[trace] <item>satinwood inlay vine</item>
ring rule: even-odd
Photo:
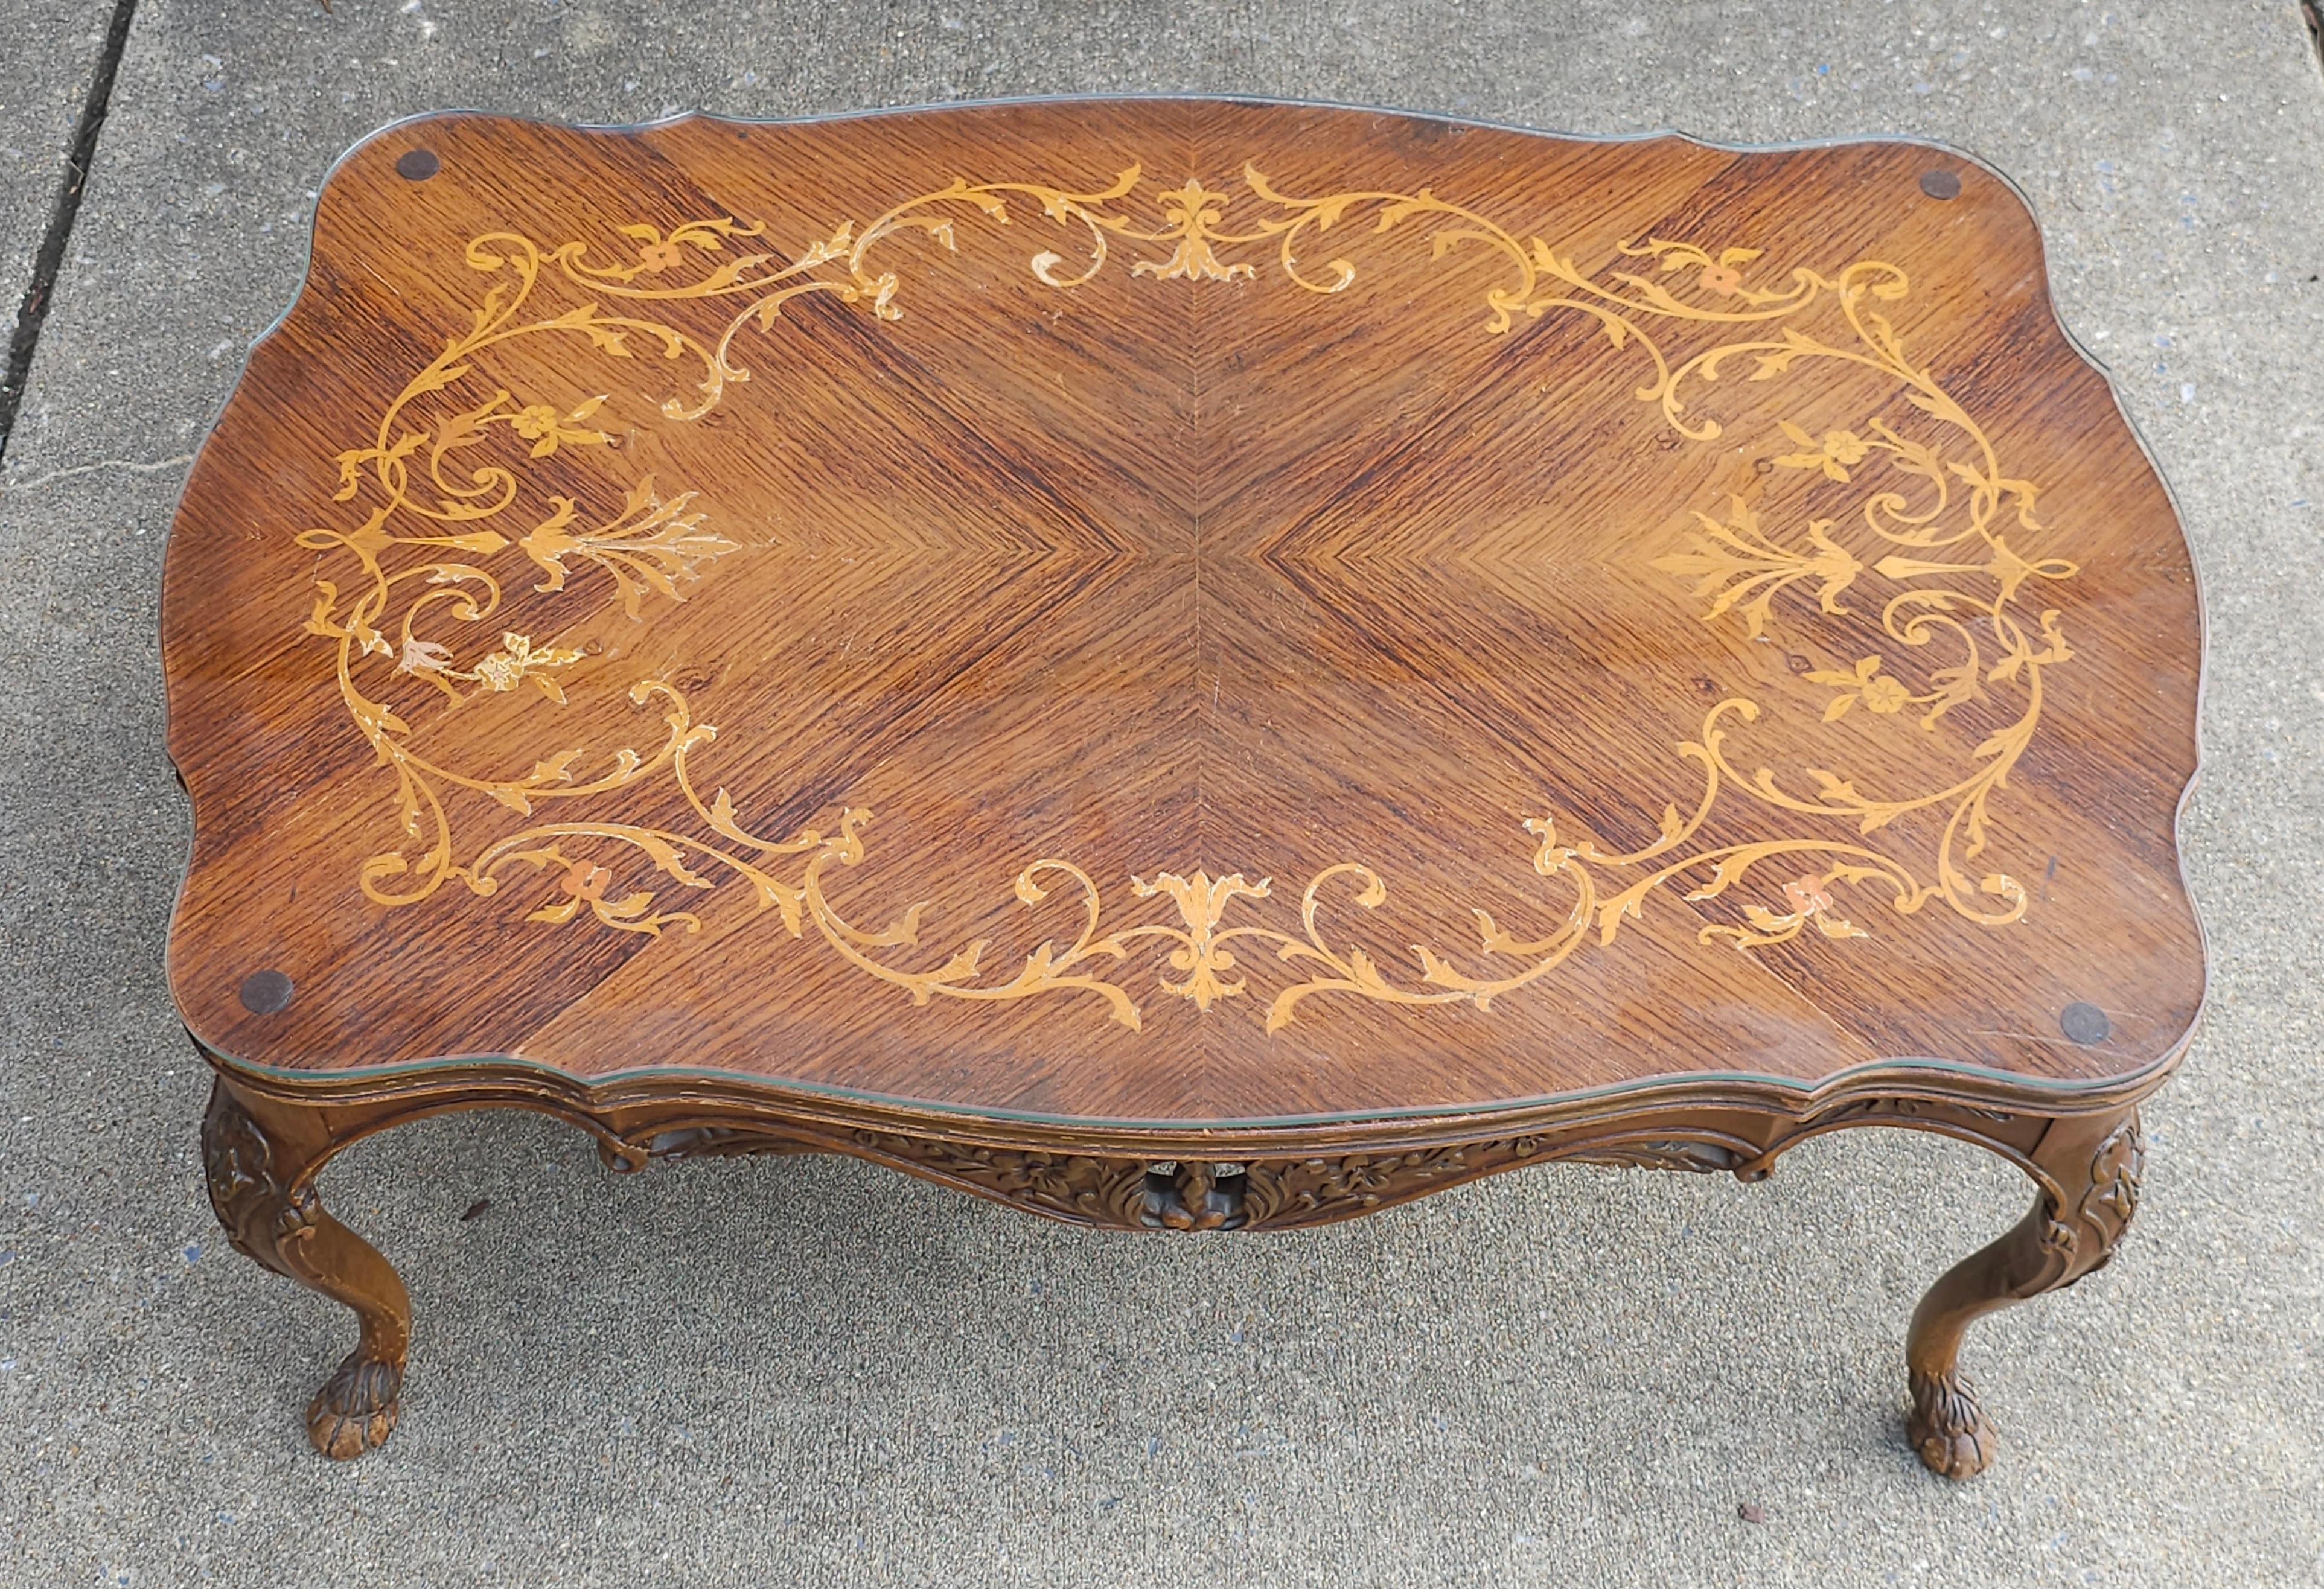
[[[2025,609],[2025,591],[2070,578],[2073,564],[2033,555],[2035,486],[2006,473],[1987,433],[1906,347],[1883,308],[1907,297],[1904,271],[1876,260],[1760,281],[1757,252],[1653,237],[1618,249],[1636,267],[1599,271],[1428,189],[1291,197],[1247,165],[1244,199],[1194,179],[1155,195],[1156,220],[1124,213],[1143,180],[1135,164],[1098,188],[957,180],[899,203],[861,229],[844,223],[785,257],[733,216],[621,228],[635,257],[605,263],[577,240],[548,248],[514,231],[475,236],[464,258],[486,286],[470,324],[405,384],[363,443],[338,455],[339,491],[359,521],[304,530],[298,545],[340,562],[317,586],[307,630],[333,645],[345,709],[392,777],[399,838],[360,867],[360,888],[381,906],[412,906],[452,883],[482,896],[537,875],[551,880],[530,921],[651,934],[703,928],[667,896],[738,882],[782,922],[918,1002],[1084,992],[1135,1030],[1145,1008],[1120,974],[1134,955],[1163,947],[1153,986],[1204,1012],[1250,994],[1254,955],[1273,960],[1265,1023],[1274,1032],[1322,993],[1407,1006],[1490,1002],[1545,975],[1593,935],[1605,944],[1662,889],[1708,901],[1750,879],[1772,881],[1770,896],[1700,934],[1750,951],[1815,931],[1839,940],[1868,935],[1840,907],[1840,889],[1868,890],[1898,914],[1935,902],[1994,927],[2024,915],[2028,894],[2008,873],[1978,869],[1998,794],[2037,732],[2045,671],[2071,659],[2056,608]],[[1695,514],[1689,548],[1651,561],[1692,584],[1705,620],[1761,636],[1778,600],[1845,617],[1881,581],[1877,633],[1850,666],[1806,675],[1831,692],[1824,718],[1894,719],[1931,733],[1957,707],[1998,698],[2006,719],[1936,787],[1882,792],[1828,768],[1807,768],[1812,790],[1734,760],[1733,734],[1763,712],[1748,694],[1720,698],[1676,753],[1702,786],[1664,811],[1652,842],[1627,851],[1561,836],[1552,814],[1523,816],[1533,873],[1557,887],[1542,934],[1510,933],[1478,910],[1477,974],[1425,944],[1397,975],[1329,926],[1332,910],[1382,905],[1387,880],[1356,859],[1325,867],[1299,891],[1296,928],[1280,923],[1273,879],[1165,873],[1124,879],[1130,901],[1166,900],[1176,914],[1110,925],[1104,886],[1068,859],[1035,859],[1014,879],[1028,908],[1067,886],[1082,905],[1078,934],[1040,943],[1013,972],[988,973],[982,940],[916,969],[923,905],[875,929],[852,923],[829,899],[825,879],[863,859],[867,809],[782,837],[754,831],[725,787],[705,787],[698,765],[717,735],[668,675],[621,686],[661,725],[653,739],[599,754],[554,742],[522,776],[490,777],[429,757],[374,681],[382,668],[430,685],[447,711],[478,694],[532,692],[537,712],[562,709],[584,653],[498,624],[507,578],[646,620],[745,547],[717,526],[717,504],[641,475],[603,523],[553,491],[519,534],[532,472],[640,420],[612,390],[567,406],[517,391],[491,374],[495,351],[525,337],[576,337],[611,368],[648,356],[687,369],[693,382],[656,405],[667,422],[699,421],[751,377],[737,339],[773,329],[788,303],[821,294],[893,321],[907,312],[881,246],[912,230],[954,249],[961,218],[1011,226],[1028,207],[1077,239],[1074,256],[1046,247],[1027,261],[1033,278],[1059,292],[1087,287],[1127,248],[1130,278],[1255,287],[1266,274],[1322,297],[1348,289],[1360,267],[1323,243],[1365,219],[1373,235],[1426,230],[1433,260],[1480,250],[1497,262],[1481,331],[1497,335],[1546,315],[1581,316],[1645,367],[1637,394],[1683,442],[1721,435],[1690,405],[1737,368],[1750,383],[1831,363],[1886,377],[1921,421],[1878,411],[1821,435],[1784,419],[1772,466],[1866,489],[1854,516],[1778,528],[1740,497]],[[600,797],[647,780],[667,780],[698,827],[651,826],[588,814]],[[1945,819],[1933,854],[1912,863],[1868,842],[1898,819],[1925,811]],[[455,791],[493,801],[524,823],[470,849],[456,835]],[[1700,842],[1713,814],[1737,800],[1760,809],[1777,831],[1740,841]],[[682,300],[735,306],[715,335],[665,324],[655,307]],[[1918,693],[1891,672],[1902,652],[1935,646],[1947,658]],[[1683,326],[1715,326],[1728,340],[1683,356],[1665,339]],[[1836,311],[1846,338],[1818,336],[1799,322],[1819,305]],[[535,306],[551,279],[586,296],[553,312]]]

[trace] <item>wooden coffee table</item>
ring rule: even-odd
[[[316,1173],[346,1143],[431,1112],[513,1105],[578,1125],[618,1169],[699,1153],[844,1153],[1065,1221],[1130,1229],[1257,1231],[1340,1220],[1512,1167],[1562,1161],[1763,1177],[1789,1146],[1844,1125],[1901,1125],[1985,1144],[2036,1182],[2027,1218],[1935,1282],[1908,1336],[1912,1444],[1944,1475],[1984,1468],[1995,1437],[1955,1359],[1969,1322],[2105,1263],[2137,1201],[2140,1101],[2166,1079],[2199,1015],[2205,965],[2173,840],[2194,763],[2200,612],[2174,510],[2104,381],[2055,323],[2034,222],[2005,182],[1954,152],[1898,142],[1745,153],[1672,139],[1590,142],[1398,115],[1234,101],[1024,102],[771,125],[699,119],[614,133],[451,115],[388,128],[331,175],[300,299],[259,347],[189,482],[169,549],[163,623],[172,753],[195,804],[195,846],[169,950],[175,997],[218,1079],[203,1134],[211,1198],[241,1251],[355,1310],[362,1341],[313,1401],[313,1443],[344,1457],[384,1439],[396,1419],[410,1312],[395,1272],[321,1207]]]

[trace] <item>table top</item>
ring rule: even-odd
[[[462,114],[401,124],[352,151],[322,190],[309,278],[203,446],[171,533],[162,614],[171,743],[197,819],[169,968],[189,1027],[229,1063],[331,1076],[493,1057],[585,1079],[687,1071],[986,1115],[1176,1125],[1457,1112],[1650,1083],[1753,1077],[1806,1089],[1869,1070],[1970,1076],[1993,1097],[2114,1086],[2173,1060],[2199,1011],[2204,969],[2173,829],[2193,769],[2201,621],[2189,555],[2166,492],[2105,383],[2056,324],[2034,222],[2007,184],[1958,153],[1896,141],[1743,152],[1670,138],[1598,142],[1348,109],[1165,99],[1020,103],[770,124],[703,119],[594,132]]]

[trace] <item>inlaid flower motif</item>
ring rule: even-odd
[[[1703,942],[1724,937],[1739,950],[1747,951],[1794,941],[1812,922],[1824,938],[1839,940],[1863,938],[1869,934],[1837,914],[1831,886],[1840,879],[1860,882],[1878,877],[1877,869],[1841,865],[1821,877],[1805,876],[1782,884],[1782,894],[1787,908],[1780,913],[1760,905],[1747,905],[1743,909],[1744,925],[1714,924],[1702,930]]]
[[[1860,693],[1868,711],[1878,713],[1894,713],[1900,711],[1910,698],[1904,685],[1887,675],[1877,675],[1866,681]]]
[[[510,858],[542,867],[563,867],[558,881],[559,900],[530,912],[525,919],[558,926],[575,920],[586,905],[597,921],[612,928],[658,937],[664,926],[676,925],[691,933],[700,931],[700,919],[689,912],[659,913],[651,911],[653,894],[636,890],[617,898],[606,897],[615,877],[611,869],[588,860],[569,859],[552,844],[540,850],[519,851]]]
[[[1791,908],[1787,919],[1796,926],[1813,919],[1823,935],[1832,938],[1864,937],[1866,933],[1834,914],[1834,901],[1825,882],[1811,877],[1805,877],[1783,884],[1783,892]]]
[[[1838,719],[1860,699],[1868,711],[1884,715],[1898,712],[1913,699],[1904,684],[1880,672],[1882,662],[1877,655],[1859,659],[1851,673],[1831,670],[1812,671],[1805,675],[1810,682],[1840,687],[1844,691],[1828,705],[1823,715],[1826,722]]]
[[[1778,466],[1819,468],[1827,478],[1842,483],[1849,481],[1848,467],[1861,462],[1871,449],[1868,443],[1850,430],[1828,430],[1820,439],[1790,420],[1779,421],[1783,432],[1804,450],[1775,457],[1774,461]]]
[[[560,884],[563,892],[576,902],[595,903],[601,900],[613,877],[611,869],[585,859],[569,862]]]
[[[582,659],[579,650],[535,648],[528,636],[512,632],[503,635],[503,648],[481,659],[467,675],[489,691],[497,693],[513,690],[529,676],[542,692],[561,706],[566,699],[562,687],[543,670],[565,667]]]
[[[1705,288],[1727,296],[1738,295],[1742,289],[1741,273],[1729,263],[1707,262],[1702,267],[1699,276],[1700,282]]]
[[[1623,253],[1633,256],[1649,255],[1656,259],[1663,273],[1693,268],[1700,287],[1725,297],[1754,297],[1744,287],[1740,268],[1761,256],[1762,250],[1737,247],[1723,248],[1715,257],[1694,244],[1651,237],[1643,247],[1622,245]],[[1683,313],[1683,308],[1665,295],[1655,299],[1660,306]],[[1754,301],[1765,301],[1768,295],[1760,294]],[[1555,270],[1553,273],[1564,276],[1565,270]]]
[[[659,275],[687,262],[689,246],[711,254],[724,251],[725,238],[757,236],[760,227],[740,225],[731,218],[687,223],[673,228],[666,237],[659,228],[646,224],[626,225],[616,229],[637,244],[637,264],[588,272],[603,279],[625,282],[643,275]],[[582,251],[575,246],[571,256],[576,262]]]
[[[560,444],[601,445],[612,439],[608,433],[581,425],[607,400],[603,394],[586,400],[567,415],[559,416],[551,406],[539,402],[524,406],[508,421],[520,436],[535,442],[529,455],[535,459],[553,454]]]

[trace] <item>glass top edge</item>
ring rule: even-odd
[[[194,1036],[197,1045],[217,1066],[256,1077],[305,1086],[392,1082],[467,1070],[512,1070],[572,1088],[586,1098],[612,1093],[641,1082],[709,1082],[755,1091],[774,1099],[788,1097],[958,1120],[1066,1129],[1114,1130],[1156,1133],[1271,1130],[1518,1115],[1559,1106],[1731,1087],[1772,1091],[1806,1104],[1868,1081],[1968,1080],[2041,1101],[2134,1089],[2172,1071],[2200,1027],[2201,1014],[2157,1057],[2132,1070],[2107,1076],[2072,1079],[2034,1077],[1963,1061],[1927,1058],[1893,1058],[1867,1061],[1809,1080],[1748,1071],[1668,1071],[1617,1082],[1486,1102],[1439,1104],[1288,1115],[1166,1118],[1054,1113],[942,1101],[702,1066],[643,1066],[586,1075],[536,1061],[504,1055],[451,1057],[335,1070],[295,1069],[242,1061]]]

